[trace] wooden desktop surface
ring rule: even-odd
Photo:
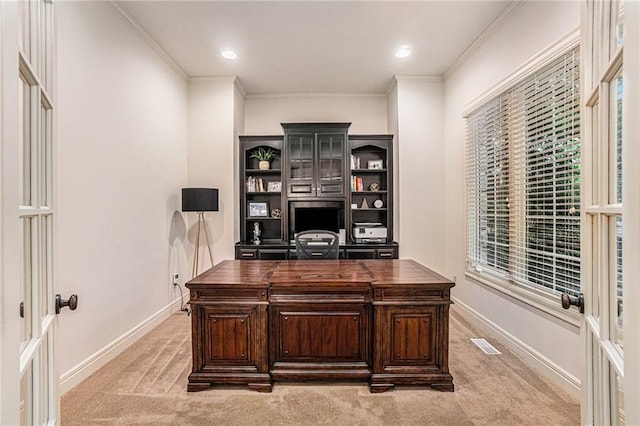
[[[369,283],[374,287],[415,284],[421,286],[432,284],[453,287],[453,282],[413,260],[357,260],[342,259],[338,260],[298,260],[276,261],[265,260],[248,262],[239,260],[225,260],[187,283],[188,288],[204,285],[231,285],[235,284],[253,286],[263,286],[273,284],[292,282],[303,283]]]

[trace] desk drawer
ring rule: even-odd
[[[356,361],[367,362],[369,357],[369,310],[367,305],[329,305],[309,307],[303,307],[295,305],[278,306],[273,308],[270,314],[273,337],[270,349],[272,363],[284,362],[309,363],[316,369],[320,363],[352,362]]]
[[[241,260],[254,260],[258,258],[258,251],[257,249],[253,249],[239,248],[241,249],[236,249],[236,259]]]

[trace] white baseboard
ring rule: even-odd
[[[60,375],[60,394],[63,395],[99,369],[126,349],[175,312],[179,311],[181,306],[181,299],[177,298],[142,322],[72,368]],[[184,302],[188,302],[189,292],[187,291],[183,296]]]
[[[452,298],[454,304],[452,309],[466,320],[489,334],[505,346],[512,352],[519,356],[527,365],[535,370],[568,393],[577,400],[581,400],[581,395],[580,380],[552,361],[538,351],[528,345],[461,301]]]

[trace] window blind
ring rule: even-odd
[[[533,73],[480,107],[467,117],[467,181],[468,199],[467,256],[471,267],[503,276],[517,284],[530,285],[550,291],[578,294],[580,284],[580,128],[579,49],[575,48]]]

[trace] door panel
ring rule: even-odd
[[[583,424],[640,424],[640,408],[636,402],[640,396],[640,344],[637,331],[625,335],[624,324],[638,323],[640,306],[637,283],[640,276],[640,267],[637,258],[640,247],[637,243],[640,229],[639,194],[637,188],[629,188],[629,184],[640,180],[637,164],[640,158],[637,142],[640,131],[637,118],[640,92],[634,82],[640,81],[640,38],[638,28],[640,24],[640,7],[638,3],[618,0],[607,2],[590,0],[583,3],[582,28],[584,49],[582,58],[585,64],[582,83],[584,108],[583,135],[583,148],[584,177],[582,190],[585,200],[585,221],[587,231],[583,237],[583,291],[587,298],[583,330],[586,351],[585,374],[583,385]]]
[[[228,310],[220,310],[213,308],[205,308],[205,324],[204,347],[206,348],[204,356],[205,365],[235,362],[250,364],[253,360],[255,351],[255,339],[250,339],[257,325],[257,317],[255,308],[238,308],[236,313]]]
[[[434,327],[435,321],[433,321],[432,315],[418,314],[391,314],[392,339],[391,360],[393,364],[420,361],[421,363],[433,361],[435,332]]]
[[[54,173],[53,78],[53,6],[50,0],[2,2],[0,6],[1,76],[1,108],[3,125],[1,131],[3,165],[12,164],[9,168],[3,166],[1,184],[2,245],[1,249],[3,272],[0,278],[0,291],[4,323],[1,337],[0,371],[2,378],[2,404],[0,410],[0,424],[59,424],[58,412],[59,402],[57,392],[59,379],[56,373],[54,350],[56,321],[53,306],[54,285],[53,280]]]
[[[299,307],[274,307],[274,323],[273,362],[316,362],[321,363],[361,361],[367,361],[368,351],[368,321],[367,310],[365,306],[350,305],[336,306],[317,307],[306,309]]]

